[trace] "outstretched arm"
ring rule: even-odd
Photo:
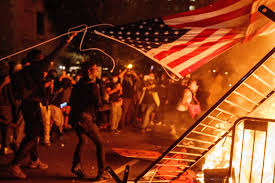
[[[41,65],[43,71],[47,71],[50,65],[50,62],[54,60],[69,44],[72,40],[77,34],[78,33],[74,33],[65,41],[64,41],[53,51],[38,63],[42,64]]]

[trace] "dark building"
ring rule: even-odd
[[[0,33],[0,56],[1,58],[20,50],[22,50],[29,47],[42,42],[55,36],[51,32],[51,27],[49,22],[45,11],[43,5],[43,0],[2,0],[0,3],[0,7],[1,17],[0,22],[1,26]],[[26,52],[15,57],[9,59],[18,61],[25,56]],[[47,46],[49,48],[53,46],[55,43],[51,43],[44,46],[39,49],[47,50]]]

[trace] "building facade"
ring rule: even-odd
[[[44,9],[43,0],[4,0],[0,2],[0,11],[1,17],[0,22],[1,26],[0,31],[0,58],[2,58],[16,52],[32,46],[55,36],[51,31],[51,26],[48,20],[47,15]],[[19,61],[25,56],[27,52],[25,52],[16,56],[10,58],[8,60]],[[51,43],[46,45],[38,48],[46,51],[51,47],[57,43]]]

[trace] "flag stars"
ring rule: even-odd
[[[156,22],[160,21],[156,18],[153,20]]]
[[[159,35],[159,32],[156,32],[153,34],[158,35]]]
[[[145,27],[142,25],[140,25],[139,28],[142,29]]]
[[[165,24],[160,24],[160,28],[161,26],[163,29],[164,25]]]
[[[149,38],[145,38],[146,41],[149,41]]]
[[[131,40],[131,37],[127,37],[128,40]]]
[[[136,35],[140,35],[140,32],[136,32]]]
[[[131,35],[131,32],[128,32],[125,34],[130,35]]]
[[[156,38],[155,37],[154,41],[158,41],[160,39]]]
[[[111,31],[108,33],[112,34],[115,32]]]
[[[174,34],[177,34],[175,35],[179,34],[179,31],[174,31]]]
[[[148,30],[152,30],[152,27],[149,27]]]
[[[106,32],[104,31],[100,31],[104,34]]]
[[[168,35],[170,33],[167,31],[163,34]]]
[[[145,25],[148,23],[145,21],[143,21],[142,24]]]
[[[124,27],[120,27],[121,31],[122,30],[126,29]]]
[[[123,33],[120,31],[117,33],[120,35]]]
[[[164,41],[167,42],[168,42],[168,38],[165,38]]]
[[[136,40],[140,40],[139,36],[138,38],[137,36]]]

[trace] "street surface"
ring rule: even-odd
[[[23,170],[29,177],[25,180],[14,179],[6,170],[8,164],[12,159],[14,155],[0,155],[0,182],[7,183],[27,183],[41,183],[52,182],[50,183],[92,182],[88,179],[95,176],[97,171],[96,164],[95,146],[90,140],[84,154],[82,164],[84,172],[88,177],[84,179],[77,179],[75,175],[70,172],[73,152],[77,142],[77,136],[73,130],[64,133],[64,134],[61,138],[57,140],[49,147],[42,145],[39,146],[40,158],[42,161],[48,163],[49,167],[46,171],[28,169],[26,166],[28,162],[29,158],[27,158],[23,166]],[[112,148],[123,148],[147,150],[154,151],[163,152],[167,147],[173,143],[173,139],[167,126],[157,126],[155,125],[152,131],[143,134],[135,128],[125,129],[118,134],[114,134],[110,132],[102,131],[106,150],[106,157],[107,165],[111,167],[119,176],[122,180],[123,178],[124,172],[126,165],[130,165],[129,181],[134,179],[153,161],[140,159],[123,157],[112,151]],[[106,182],[116,182],[112,179]]]

